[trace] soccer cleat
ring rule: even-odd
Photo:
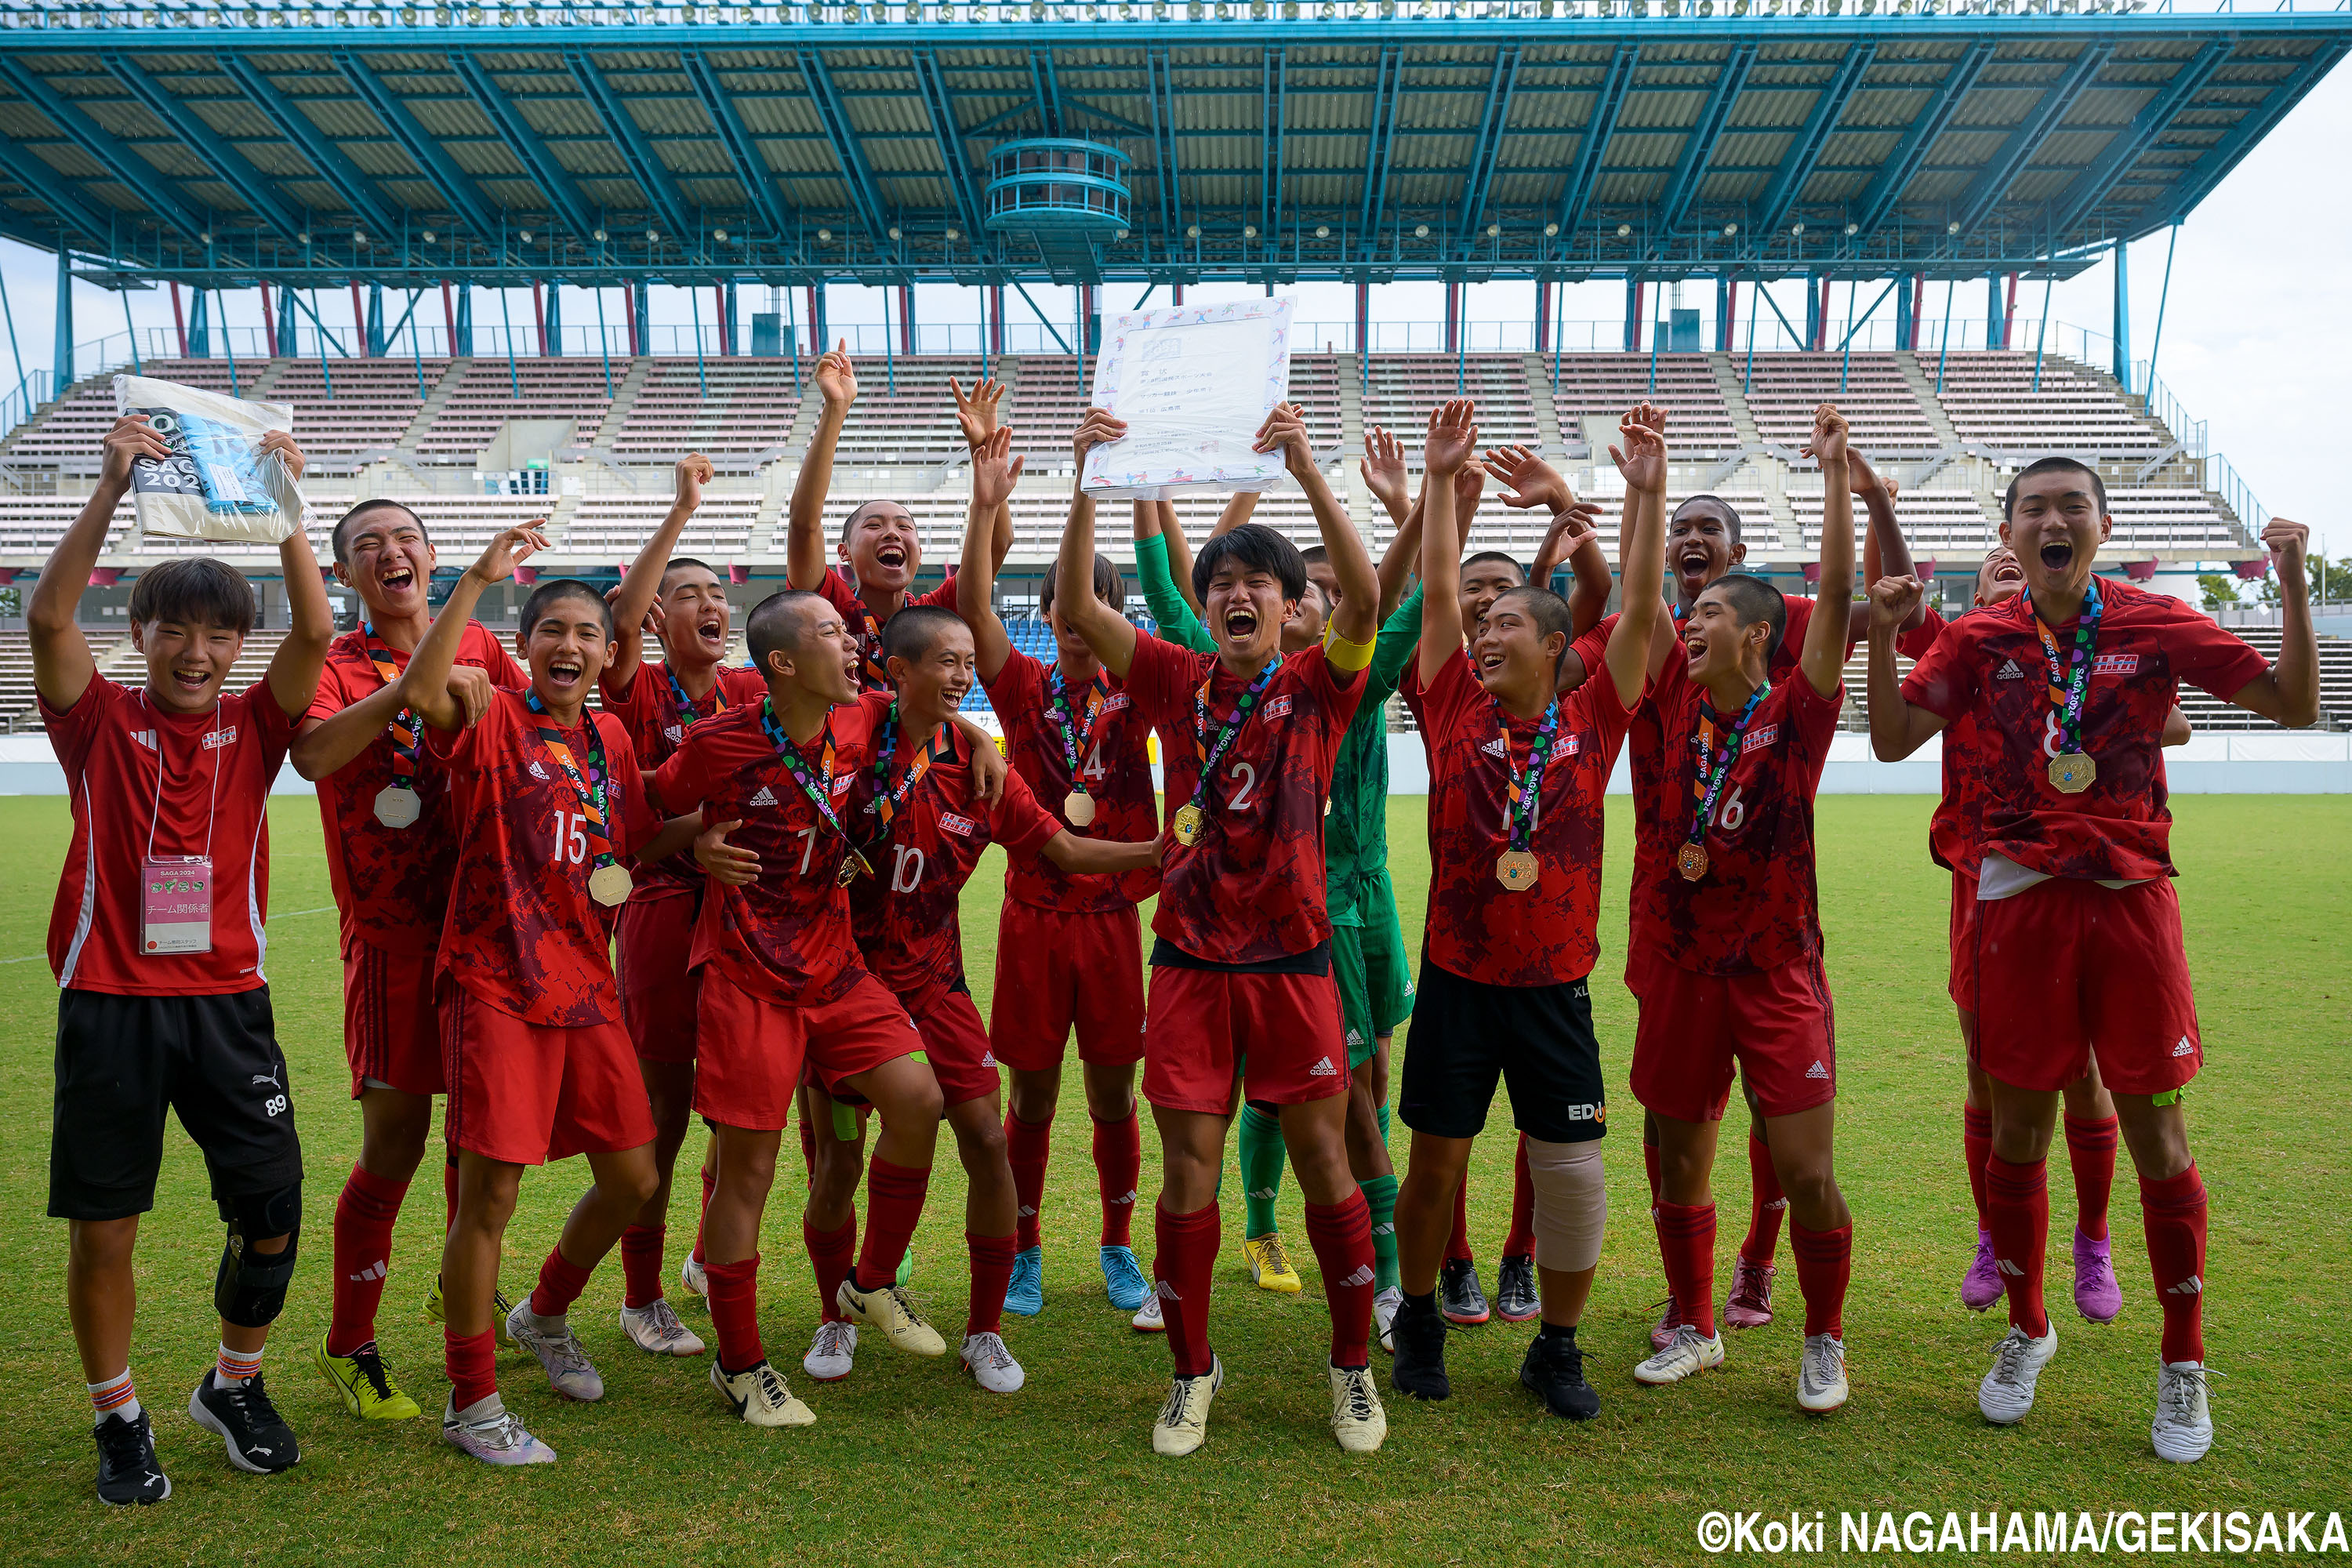
[[[1673,1342],[1636,1366],[1633,1373],[1636,1381],[1654,1387],[1675,1384],[1704,1372],[1723,1367],[1725,1352],[1720,1331],[1711,1337],[1702,1337],[1692,1324],[1677,1323]]]
[[[1506,1254],[1499,1262],[1494,1307],[1496,1314],[1506,1322],[1517,1323],[1531,1321],[1540,1314],[1541,1308],[1533,1254]]]
[[[1140,1308],[1151,1290],[1131,1247],[1106,1245],[1099,1248],[1099,1260],[1109,1301],[1116,1309],[1131,1312]]]
[[[1026,1376],[999,1334],[992,1331],[966,1336],[960,1352],[961,1363],[982,1388],[994,1393],[1010,1394],[1023,1387]]]
[[[1288,1258],[1278,1232],[1270,1232],[1262,1237],[1244,1238],[1242,1253],[1254,1282],[1262,1289],[1286,1294],[1297,1294],[1301,1289],[1301,1282],[1295,1267]]]
[[[1664,1352],[1675,1343],[1676,1334],[1684,1321],[1678,1300],[1670,1293],[1660,1306],[1660,1316],[1649,1334],[1654,1352]]]
[[[390,1382],[375,1342],[372,1340],[349,1355],[331,1354],[323,1332],[314,1351],[314,1363],[339,1394],[349,1413],[364,1420],[383,1421],[414,1418],[423,1414],[413,1399]]]
[[[494,1289],[492,1309],[494,1343],[505,1345],[511,1349],[520,1349],[509,1331],[507,1321],[513,1310],[513,1305],[501,1289]],[[446,1324],[445,1296],[441,1278],[436,1274],[422,1306],[423,1316],[435,1324]]]
[[[1131,1320],[1131,1326],[1137,1332],[1158,1333],[1166,1332],[1166,1324],[1160,1299],[1156,1292],[1150,1294]]]
[[[1601,1399],[1583,1373],[1584,1353],[1572,1334],[1555,1336],[1539,1332],[1528,1346],[1518,1374],[1522,1385],[1540,1397],[1553,1415],[1572,1421],[1591,1420],[1600,1413]]]
[[[1391,1384],[1399,1393],[1416,1399],[1443,1400],[1450,1395],[1450,1384],[1444,1363],[1447,1331],[1444,1317],[1433,1306],[1418,1307],[1409,1299],[1401,1299],[1400,1307],[1390,1325],[1393,1357]]]
[[[929,1359],[944,1355],[944,1340],[917,1312],[904,1288],[895,1285],[870,1291],[858,1290],[854,1271],[841,1285],[836,1295],[836,1306],[846,1318],[864,1326],[876,1328],[895,1349]]]
[[[2152,1447],[2159,1458],[2175,1463],[2193,1463],[2204,1458],[2212,1447],[2213,1434],[2208,1401],[2207,1378],[2218,1374],[2197,1362],[2160,1363],[2156,1415],[2151,1429]]]
[[[2112,1266],[2110,1238],[2089,1239],[2078,1227],[2074,1235],[2073,1256],[2074,1275],[2074,1298],[2079,1313],[2089,1322],[2104,1324],[2113,1321],[2121,1310],[2122,1293]]]
[[[1464,1329],[1486,1323],[1491,1314],[1478,1279],[1475,1260],[1447,1258],[1443,1267],[1437,1293],[1443,1316],[1449,1323]]]
[[[1331,1426],[1339,1448],[1348,1453],[1370,1453],[1379,1450],[1388,1431],[1385,1416],[1369,1367],[1349,1368],[1328,1366],[1332,1404]]]
[[[275,1474],[294,1467],[300,1458],[295,1436],[276,1410],[257,1373],[236,1385],[216,1385],[215,1370],[208,1370],[190,1396],[189,1414],[198,1426],[223,1438],[231,1464],[252,1474]]]
[[[1962,1282],[1959,1294],[1962,1304],[1970,1310],[1982,1311],[2002,1299],[2004,1289],[1989,1232],[1979,1228],[1975,1258]]]
[[[709,1374],[712,1386],[745,1424],[772,1427],[814,1426],[817,1416],[791,1392],[782,1374],[764,1358],[740,1373],[728,1373],[714,1357]]]
[[[1736,1258],[1732,1283],[1725,1303],[1725,1325],[1736,1331],[1769,1325],[1773,1320],[1770,1288],[1777,1270],[1770,1265],[1758,1265],[1740,1254]]]
[[[603,1381],[567,1321],[553,1333],[540,1329],[527,1301],[510,1311],[506,1321],[509,1336],[518,1346],[534,1355],[547,1373],[553,1392],[564,1398],[589,1403],[601,1398],[604,1391]]]
[[[1213,1396],[1222,1388],[1223,1364],[1213,1354],[1211,1373],[1189,1377],[1179,1375],[1172,1380],[1171,1392],[1153,1427],[1152,1443],[1155,1453],[1177,1458],[1196,1451],[1204,1441],[1209,1411]]]
[[[2032,1408],[2039,1375],[2055,1355],[2057,1339],[2053,1323],[2040,1339],[2030,1335],[2021,1327],[2012,1325],[1995,1349],[1994,1364],[1980,1383],[1978,1405],[1986,1421],[2006,1426],[2021,1420]]]
[[[552,1449],[524,1428],[519,1419],[503,1406],[501,1398],[494,1393],[459,1413],[452,1404],[445,1405],[443,1426],[444,1440],[487,1464],[504,1467],[555,1463],[557,1457]]]
[[[706,1267],[702,1261],[690,1253],[681,1264],[680,1279],[682,1288],[698,1299],[708,1302],[709,1289]]]
[[[1821,1415],[1838,1409],[1848,1400],[1850,1389],[1845,1372],[1845,1351],[1842,1339],[1827,1333],[1805,1337],[1797,1387],[1797,1401],[1801,1410]]]
[[[150,1413],[142,1409],[136,1420],[127,1420],[114,1414],[96,1423],[93,1434],[100,1456],[96,1491],[101,1501],[111,1506],[149,1505],[168,1499],[173,1487],[155,1457]]]
[[[620,1324],[631,1341],[641,1350],[650,1354],[683,1357],[702,1355],[708,1348],[702,1339],[685,1327],[666,1298],[658,1297],[643,1308],[622,1307],[619,1311]]]
[[[829,1320],[820,1323],[809,1351],[803,1358],[803,1369],[814,1379],[822,1383],[835,1382],[846,1377],[853,1369],[857,1336],[856,1325],[840,1320]]]
[[[1003,1311],[1022,1316],[1035,1316],[1042,1313],[1044,1306],[1042,1289],[1042,1247],[1032,1247],[1016,1252],[1003,1305]]]
[[[1402,1288],[1393,1286],[1376,1293],[1373,1305],[1374,1326],[1380,1349],[1388,1353],[1394,1353],[1392,1331],[1393,1321],[1402,1302]]]

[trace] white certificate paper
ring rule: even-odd
[[[1164,498],[1196,491],[1258,490],[1274,487],[1287,477],[1282,454],[1253,451],[1258,428],[1287,393],[1293,300],[1287,297],[1202,307],[1183,306],[1114,315],[1097,363],[1091,402],[1128,423],[1127,437],[1089,452],[1082,482],[1086,492],[1100,497]]]

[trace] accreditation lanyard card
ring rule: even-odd
[[[201,389],[135,375],[116,375],[113,382],[118,415],[144,415],[172,450],[166,459],[134,461],[131,472],[134,508],[143,534],[275,544],[300,529],[305,504],[282,458],[260,451],[260,441],[269,430],[291,431],[291,405],[241,401]]]
[[[212,952],[213,865],[209,858],[149,857],[142,859],[142,952],[152,955],[201,953]]]
[[[1253,450],[1265,417],[1287,396],[1294,300],[1286,297],[1202,307],[1177,307],[1129,312],[1110,318],[1090,400],[1127,424],[1126,437],[1089,451],[1081,482],[1086,493],[1099,498],[1165,499],[1181,493],[1273,489],[1287,479],[1284,455]]]

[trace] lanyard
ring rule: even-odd
[[[422,727],[413,711],[404,706],[387,727],[387,737],[391,745],[393,786],[413,793],[422,748]],[[371,623],[362,623],[365,650],[386,688],[396,684],[401,671],[393,661],[393,653],[373,630]]]
[[[222,765],[220,738],[221,731],[219,710],[216,703],[211,744],[199,749],[212,751],[214,761],[211,778],[205,845],[203,858],[209,863],[214,830],[216,820],[218,774]],[[159,818],[164,771],[163,728],[159,722],[154,731],[157,767],[156,786],[151,812],[151,823],[146,858],[153,859],[154,841]],[[146,706],[146,694],[142,690],[138,695],[142,707]]]
[[[877,816],[884,837],[888,836],[895,815],[935,762],[951,754],[953,748],[944,721],[927,747],[910,762],[895,788],[888,782],[899,729],[898,700],[894,697],[888,712],[888,729],[873,769],[877,792],[866,809]]]
[[[1090,685],[1084,700],[1082,720],[1074,717],[1067,697],[1066,680],[1057,662],[1050,675],[1051,711],[1061,739],[1066,763],[1076,794],[1087,793],[1080,771],[1082,754],[1092,737],[1094,729],[1107,699],[1108,685],[1108,674],[1099,671]]]
[[[1531,838],[1531,821],[1540,792],[1543,773],[1558,727],[1559,705],[1556,696],[1549,704],[1537,734],[1532,739],[1524,774],[1509,763],[1510,729],[1507,723],[1502,724],[1507,773],[1507,793],[1504,815],[1512,850],[1527,851]]]
[[[1271,680],[1283,666],[1280,654],[1273,656],[1240,697],[1233,712],[1225,719],[1213,743],[1208,740],[1209,694],[1217,671],[1214,664],[1195,692],[1193,728],[1199,772],[1190,805],[1197,811],[1204,806],[1213,769],[1230,747]]]
[[[860,602],[860,612],[865,628],[860,639],[861,682],[864,689],[878,690],[889,689],[891,685],[887,671],[878,656],[882,642],[882,628],[870,610]]]
[[[814,773],[799,746],[785,732],[773,710],[772,699],[763,699],[761,710],[762,729],[797,784],[811,802],[823,826],[842,838],[848,851],[835,881],[845,888],[860,873],[871,874],[871,867],[852,843],[832,804],[831,795],[835,774],[835,751],[828,717],[821,733],[823,742],[818,767]]]
[[[1694,774],[1693,792],[1696,811],[1685,839],[1691,846],[1703,842],[1727,776],[1740,752],[1742,740],[1759,704],[1771,689],[1769,680],[1756,689],[1717,747],[1715,742],[1715,718],[1708,704],[1702,699],[1698,728],[1693,739],[1699,754],[1699,771]]]
[[[2081,731],[2094,663],[2097,630],[2103,608],[2095,576],[2086,589],[2071,650],[2071,663],[2062,657],[2055,634],[2031,604],[2031,592],[2026,595],[2045,654],[2049,670],[2049,696],[2059,727],[2059,754],[2079,753],[2083,750]]]
[[[598,872],[615,864],[606,817],[607,763],[599,728],[594,714],[583,714],[589,748],[587,773],[584,777],[560,730],[549,720],[544,703],[535,690],[527,696],[527,706],[538,720],[536,729],[544,749],[562,770],[579,804],[592,857],[592,868]]]
[[[666,661],[663,667],[669,685],[675,706],[681,717],[684,727],[691,728],[702,715],[698,711],[694,700],[688,696],[671,667]],[[714,672],[714,681],[709,696],[713,715],[725,712],[724,685],[719,672]]]

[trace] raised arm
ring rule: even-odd
[[[1005,388],[993,378],[984,378],[977,383],[970,395],[966,395],[953,377],[949,384],[956,406],[956,416],[968,447],[976,453],[980,445],[1000,428],[999,407]],[[988,520],[987,536],[992,542],[991,566],[1000,571],[1015,540],[1008,500],[999,504]]]
[[[2268,670],[2231,696],[2231,702],[2291,728],[2308,727],[2319,717],[2319,689],[2316,643],[2309,608],[2306,556],[2308,531],[2305,525],[2275,516],[2264,527],[2263,542],[2272,552],[2282,606],[2282,651]]]
[[[971,502],[957,585],[957,610],[973,635],[978,670],[983,682],[995,680],[1012,654],[1012,645],[992,602],[997,558],[984,521],[1000,510],[1009,516],[1008,497],[1020,474],[1023,458],[1009,455],[1012,432],[1004,427],[986,437],[972,449]]]
[[[1368,489],[1380,501],[1395,529],[1404,529],[1412,508],[1403,447],[1387,429],[1376,426],[1367,428],[1364,437],[1364,456],[1360,459],[1359,472]]]
[[[787,586],[811,592],[818,588],[829,566],[823,514],[829,489],[837,442],[857,395],[856,379],[843,340],[819,359],[814,379],[823,405],[790,500],[788,529]]]
[[[1427,431],[1422,504],[1423,515],[1422,549],[1423,600],[1418,668],[1424,686],[1433,681],[1449,659],[1462,649],[1464,630],[1460,605],[1460,539],[1456,529],[1454,476],[1470,458],[1477,439],[1472,402],[1459,399],[1443,404],[1431,414]]]
[[[1845,418],[1832,405],[1824,404],[1816,409],[1812,436],[1804,451],[1820,461],[1824,481],[1824,509],[1816,614],[1810,617],[1800,661],[1804,674],[1820,696],[1830,697],[1841,689],[1849,621],[1833,611],[1852,599],[1854,571],[1854,548]]]
[[[131,489],[131,469],[133,460],[166,460],[171,455],[169,445],[142,414],[117,418],[102,443],[100,476],[93,492],[50,554],[33,590],[26,612],[37,692],[52,710],[62,712],[79,701],[97,672],[87,639],[77,625],[77,607],[103,547],[120,500]]]
[[[1881,479],[1861,453],[1848,450],[1851,492],[1864,500],[1867,514],[1861,582],[1866,587],[1885,576],[1916,576],[1914,564],[1897,520],[1895,502],[1900,486],[1891,479]],[[1868,601],[1855,601],[1849,609],[1847,643],[1851,644],[1864,639],[1872,612]],[[1910,621],[1901,630],[1914,629],[1925,619],[1924,597]]]
[[[1196,619],[1204,614],[1192,585],[1192,555],[1183,528],[1172,502],[1163,500],[1136,502],[1139,509],[1148,509],[1151,515],[1150,531],[1162,540],[1168,574],[1179,595]],[[1144,537],[1142,522],[1139,519],[1139,537]],[[1238,492],[1227,509],[1243,499]],[[1247,497],[1253,507],[1256,499],[1254,493]]]
[[[1278,405],[1260,427],[1255,449],[1262,452],[1282,451],[1287,469],[1308,498],[1341,597],[1328,625],[1334,637],[1348,643],[1368,647],[1375,641],[1381,620],[1381,583],[1363,541],[1318,466],[1300,408],[1293,403]]]
[[[492,540],[480,557],[462,574],[427,634],[412,655],[397,687],[399,700],[430,727],[446,731],[457,730],[466,721],[465,706],[449,689],[449,678],[466,627],[484,589],[512,575],[516,565],[550,545],[542,529],[546,519],[539,519],[523,527],[501,531]]]
[[[714,470],[708,458],[691,453],[675,463],[675,496],[672,507],[626,570],[612,605],[615,637],[614,658],[603,677],[615,689],[625,688],[643,660],[645,620],[659,595],[661,582],[685,525],[701,505],[704,486],[712,480]]]
[[[1621,703],[1629,710],[1641,700],[1648,677],[1654,639],[1660,622],[1672,620],[1663,601],[1667,458],[1662,419],[1636,417],[1648,410],[1639,408],[1620,423],[1620,444],[1611,446],[1610,454],[1626,480],[1626,500],[1621,529],[1621,556],[1625,587],[1622,614],[1611,633],[1603,660]]]
[[[1423,510],[1416,504],[1404,511],[1379,563],[1378,572],[1381,594],[1381,618],[1383,628],[1402,601],[1419,564],[1423,523]]]
[[[1867,711],[1874,754],[1881,761],[1895,762],[1907,757],[1947,725],[1944,717],[1906,700],[1895,664],[1895,642],[1904,626],[1916,617],[1923,600],[1923,587],[1916,578],[1907,574],[1880,578],[1869,586]]]
[[[1169,503],[1140,500],[1134,502],[1137,576],[1145,603],[1161,638],[1194,651],[1213,651],[1214,645],[1192,604],[1189,584],[1180,585],[1173,575],[1160,510]]]
[[[1124,679],[1132,666],[1137,635],[1134,625],[1091,593],[1095,553],[1095,502],[1083,489],[1084,458],[1093,446],[1118,438],[1127,427],[1102,409],[1089,409],[1079,427],[1075,443],[1078,462],[1070,510],[1057,559],[1056,580],[1061,588],[1057,614],[1064,623],[1077,632],[1112,675]]]

